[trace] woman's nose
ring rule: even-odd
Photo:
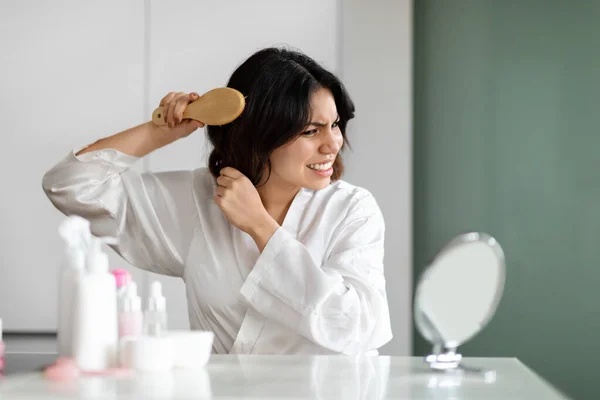
[[[337,154],[342,146],[343,140],[341,133],[338,129],[332,129],[330,128],[327,133],[324,137],[324,141],[321,145],[321,152],[325,154]]]

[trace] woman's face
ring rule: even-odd
[[[327,88],[320,88],[312,95],[310,104],[311,114],[311,121],[298,138],[274,150],[270,156],[271,168],[270,184],[277,183],[278,186],[301,187],[317,190],[323,189],[330,184],[333,171],[332,165],[343,144],[343,137],[338,124],[339,118],[333,95]]]

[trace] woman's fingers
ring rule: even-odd
[[[167,108],[167,123],[170,128],[172,128],[176,125],[175,120],[175,114],[176,108],[181,97],[182,93],[179,92],[172,98],[171,99],[166,106]]]
[[[227,188],[231,186],[233,179],[224,175],[220,175],[217,179],[217,183],[220,187]]]
[[[172,100],[176,95],[178,93],[174,92],[169,92],[167,95],[162,98],[159,105],[163,107],[163,113],[164,117],[163,117],[165,122],[169,122],[167,120],[167,112],[170,104]]]

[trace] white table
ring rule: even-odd
[[[370,400],[387,399],[440,399],[469,400],[522,399],[549,400],[566,398],[519,361],[511,358],[465,358],[464,362],[470,365],[496,369],[495,381],[486,381],[482,376],[451,373],[438,373],[430,371],[422,358],[410,357],[396,357],[292,356],[224,356],[214,355],[207,366],[200,370],[176,370],[168,374],[132,374],[127,377],[82,377],[70,382],[58,383],[47,380],[39,373],[25,373],[7,376],[0,381],[0,399],[72,399],[76,398],[95,399],[243,399],[366,399]]]

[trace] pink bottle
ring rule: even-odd
[[[120,313],[123,309],[123,299],[125,295],[127,285],[132,282],[132,277],[129,271],[122,269],[114,269],[110,271],[113,275],[115,277],[117,293],[117,312]]]
[[[137,294],[137,286],[135,282],[130,282],[127,286],[122,301],[122,306],[119,310],[118,315],[119,356],[119,365],[126,368],[131,368],[132,364],[133,350],[132,345],[141,337],[143,328],[143,316],[141,304],[141,299]]]
[[[126,286],[122,302],[122,307],[119,311],[118,315],[119,321],[119,338],[128,337],[138,337],[141,335],[143,326],[143,316],[141,306],[141,299],[137,293],[137,286],[135,282],[131,282]]]
[[[117,291],[118,295],[124,292],[124,288],[132,281],[132,277],[130,273],[130,272],[124,269],[114,269],[110,271],[114,275],[116,282]]]

